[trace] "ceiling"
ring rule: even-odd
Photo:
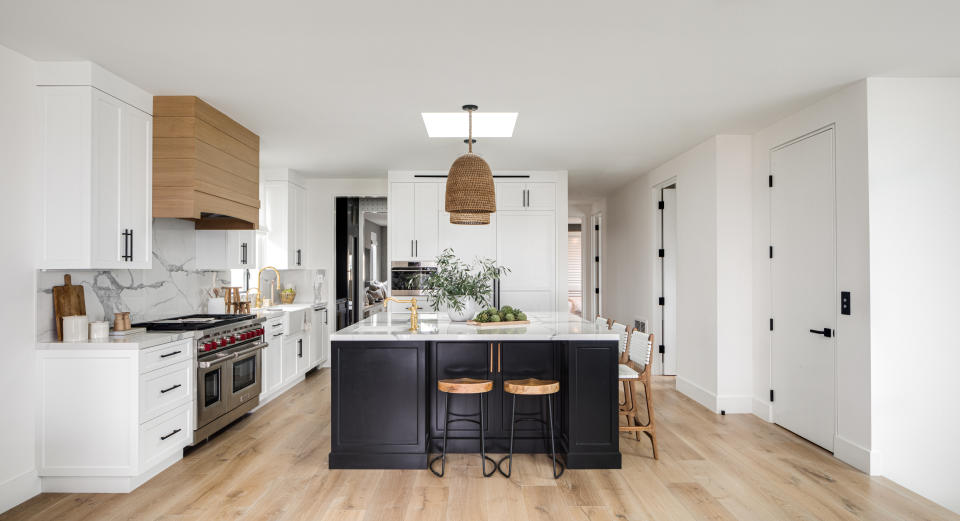
[[[124,0],[0,0],[0,43],[37,60],[93,60],[153,94],[196,94],[262,136],[262,165],[294,169],[308,175],[327,177],[377,177],[389,169],[445,169],[465,147],[460,139],[428,139],[419,112],[457,111],[462,104],[478,104],[481,111],[519,111],[514,138],[483,138],[475,147],[495,169],[569,169],[572,199],[585,199],[604,194],[715,133],[750,133],[850,82],[869,76],[900,75],[960,76],[959,1],[775,0],[637,0],[621,2],[565,0],[411,1],[223,0],[143,2]]]

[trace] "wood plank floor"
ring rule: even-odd
[[[0,516],[0,520],[209,520],[232,519],[269,520],[492,520],[730,520],[921,520],[960,519],[950,512],[883,478],[870,478],[787,431],[748,415],[715,416],[673,389],[673,379],[659,378],[655,396],[661,459],[653,461],[647,437],[639,442],[626,435],[622,436],[623,470],[568,470],[559,481],[551,479],[548,457],[521,455],[515,459],[513,479],[480,477],[478,456],[450,455],[445,479],[436,478],[426,470],[328,470],[329,433],[329,370],[309,374],[306,381],[218,436],[131,494],[42,494]]]

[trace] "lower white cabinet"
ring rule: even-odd
[[[287,335],[284,339],[282,353],[282,379],[284,384],[290,383],[302,375],[301,368],[304,363],[300,359],[303,358],[303,334],[299,334]]]
[[[192,441],[195,415],[195,374],[192,338],[140,350],[74,345],[50,347],[38,350],[39,387],[38,394],[38,470],[44,492],[114,493],[131,491],[182,457],[182,449]]]
[[[314,367],[322,364],[326,362],[328,353],[327,344],[329,338],[328,333],[328,310],[324,308],[312,310],[312,321],[310,333],[309,358],[309,367]]]
[[[262,362],[262,374],[263,382],[261,393],[261,403],[265,403],[283,384],[282,367],[282,353],[285,329],[284,320],[281,316],[268,319],[265,326],[268,345],[263,351]]]

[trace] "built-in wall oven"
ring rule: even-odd
[[[394,261],[391,265],[391,295],[396,296],[419,296],[424,294],[424,284],[427,277],[436,272],[436,263],[428,262],[400,261]]]

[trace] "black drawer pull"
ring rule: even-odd
[[[177,384],[173,386],[166,389],[163,389],[159,392],[161,392],[161,394],[171,391],[182,386],[181,384]]]
[[[167,439],[181,431],[181,429],[177,428],[170,433],[164,436],[160,436],[161,441],[163,441]]]
[[[160,358],[164,358],[178,354],[182,352],[183,351],[178,350],[177,351],[171,352],[166,354],[160,355]]]

